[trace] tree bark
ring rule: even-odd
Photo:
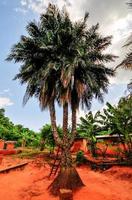
[[[72,165],[72,159],[70,149],[71,145],[70,147],[69,142],[68,127],[68,103],[65,103],[63,106],[63,141],[62,152],[61,163],[61,167],[64,168],[71,167]]]
[[[70,144],[72,146],[77,133],[76,128],[76,122],[77,124],[76,119],[76,107],[74,106],[72,106],[72,134]]]
[[[65,103],[63,106],[63,141],[65,145],[68,141],[68,103]]]
[[[69,144],[63,146],[65,147],[62,148],[61,163],[61,168],[66,168],[64,169],[71,167],[72,167],[72,158],[70,150],[70,147],[67,145]]]
[[[52,130],[54,139],[57,146],[62,146],[62,142],[58,134],[57,129],[56,122],[55,107],[54,102],[51,102],[49,106],[50,115],[51,123]]]

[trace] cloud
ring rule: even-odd
[[[116,73],[116,76],[111,78],[110,79],[110,83],[113,84],[126,84],[130,83],[130,81],[132,78],[132,71],[128,70],[120,69],[118,69]]]
[[[85,117],[85,116],[88,111],[87,111],[80,109],[79,110],[77,113],[77,123],[81,122],[80,121],[80,117]]]
[[[5,97],[0,97],[0,107],[10,106],[14,104],[13,103],[9,98]]]
[[[9,89],[4,89],[3,92],[5,93],[7,93],[11,90]]]
[[[10,93],[10,89],[4,89],[4,90],[0,92],[0,95],[4,95],[5,93],[8,94]]]
[[[25,0],[21,0],[21,4],[22,6],[26,6],[27,5],[27,1]]]
[[[6,96],[4,95],[8,96],[12,96],[12,93],[9,88],[5,89],[4,88],[1,92],[0,90],[0,96]]]
[[[15,12],[19,12],[23,14],[26,14],[27,12],[27,10],[23,8],[17,7],[18,8],[14,8]]]

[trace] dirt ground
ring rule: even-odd
[[[132,200],[132,168],[126,167],[114,167],[104,172],[97,172],[93,171],[85,166],[77,168],[77,169],[86,187],[84,187],[74,193],[74,200]],[[14,170],[9,172],[5,174],[0,174],[0,200],[57,200],[60,198],[51,196],[47,190],[47,188],[53,179],[48,180],[47,176],[49,173],[50,167],[46,164],[42,165],[42,161],[38,160],[32,161],[30,160],[28,165],[24,169]],[[10,163],[13,162],[13,165],[24,161],[17,158],[7,157],[3,159],[3,164],[1,164],[1,168],[5,166],[10,166]]]

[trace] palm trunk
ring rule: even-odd
[[[52,102],[51,104],[50,102],[49,108],[51,121],[51,125],[54,139],[57,146],[61,146],[62,144],[62,142],[58,134],[57,129],[56,122],[55,107],[54,102]]]
[[[78,173],[74,167],[72,165],[72,159],[70,149],[72,143],[71,142],[71,141],[69,142],[67,127],[68,127],[68,104],[65,104],[63,107],[63,144],[61,148],[62,150],[61,167],[59,172],[57,176],[54,180],[49,187],[49,191],[54,195],[58,195],[61,188],[65,189],[69,189],[74,190],[83,186],[85,186],[84,185]],[[76,120],[74,117],[74,125],[76,124]],[[75,113],[74,111],[74,115],[75,117]]]
[[[68,132],[68,104],[65,104],[63,107],[63,144],[62,155],[61,166],[64,168],[72,167],[72,158],[70,150],[75,138],[76,134],[76,111],[75,107],[73,107],[72,112],[72,136],[70,140],[69,141]]]
[[[70,148],[66,146],[65,145],[62,149],[61,162],[61,168],[65,169],[64,168],[66,169],[70,167],[72,167],[72,158],[70,150]]]
[[[63,106],[63,142],[65,145],[68,141],[68,105],[66,102]]]
[[[63,106],[63,144],[62,151],[61,166],[63,168],[67,168],[72,166],[72,161],[70,149],[69,143],[68,128],[68,103],[65,103]]]
[[[72,146],[75,139],[77,133],[76,128],[76,109],[73,105],[72,107],[72,135],[70,143],[71,147]]]

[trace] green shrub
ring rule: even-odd
[[[76,155],[76,164],[79,165],[86,163],[86,159],[84,155],[84,152],[82,151],[78,151]]]

